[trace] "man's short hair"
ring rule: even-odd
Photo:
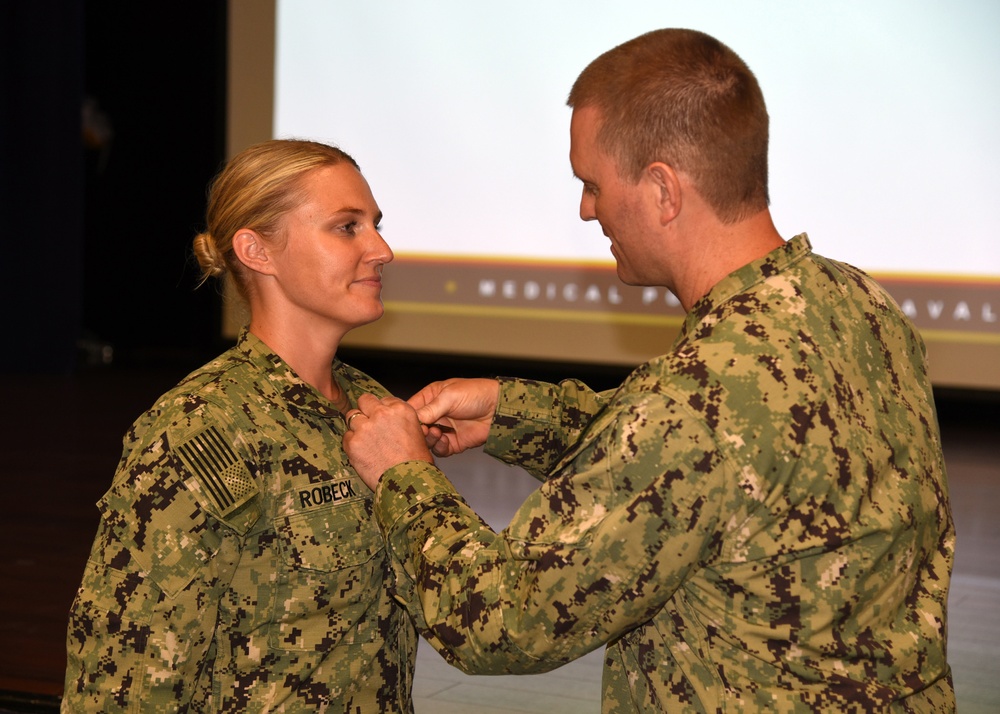
[[[687,29],[663,29],[647,33],[614,48],[595,59],[576,80],[567,101],[570,107],[594,106],[599,110],[602,121],[598,136],[599,147],[615,159],[622,176],[635,182],[650,163],[659,161],[687,174],[720,219],[729,224],[765,209],[768,204],[768,116],[760,86],[748,66],[730,48],[707,34]]]

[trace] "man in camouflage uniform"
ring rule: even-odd
[[[405,610],[386,593],[385,580],[392,575],[382,537],[372,518],[372,494],[348,463],[342,448],[343,414],[251,333],[245,331],[234,348],[188,377],[131,426],[112,488],[99,503],[103,519],[70,617],[64,711],[139,712],[412,712],[411,685],[417,637]],[[336,360],[333,374],[353,405],[362,393],[385,395],[385,389],[365,375]]]
[[[668,30],[647,34],[601,56],[580,76],[572,92],[571,164],[584,185],[580,217],[600,220],[625,283],[668,286],[688,312],[671,351],[637,368],[617,390],[596,394],[574,380],[555,385],[519,380],[451,380],[430,385],[409,400],[362,398],[344,446],[363,479],[376,489],[375,512],[397,565],[397,593],[454,663],[471,673],[530,672],[554,668],[606,643],[604,712],[816,712],[951,711],[955,700],[946,655],[946,604],[955,544],[942,453],[922,342],[909,321],[881,288],[858,269],[815,255],[805,234],[783,241],[770,220],[766,184],[767,115],[756,79],[732,50],[699,32]],[[494,533],[470,510],[431,461],[416,419],[426,423],[447,418],[457,431],[426,433],[435,454],[446,455],[485,442],[486,452],[530,471],[544,482],[501,533]]]

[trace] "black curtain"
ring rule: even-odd
[[[139,3],[68,0],[57,3],[4,3],[0,13],[0,82],[0,194],[3,204],[0,299],[5,319],[0,369],[4,372],[71,373],[84,367],[182,362],[191,367],[219,349],[220,298],[210,285],[194,291],[198,273],[190,253],[191,238],[202,228],[206,186],[221,164],[224,155],[226,16],[224,0],[177,2],[158,9]]]
[[[60,3],[58,13],[47,3],[11,2],[0,6],[0,200],[3,204],[0,219],[0,304],[2,343],[0,347],[0,372],[69,372],[75,367],[76,339],[82,321],[83,187],[83,154],[80,147],[80,108],[83,95],[83,1]]]

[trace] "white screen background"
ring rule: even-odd
[[[579,187],[568,162],[570,110],[564,101],[577,74],[598,54],[643,32],[661,27],[691,27],[716,36],[742,56],[760,80],[771,117],[770,191],[775,222],[785,238],[806,230],[818,252],[878,272],[971,276],[1000,276],[1000,249],[995,208],[1000,189],[1000,3],[881,0],[835,2],[789,1],[616,2],[512,0],[503,3],[279,0],[276,37],[275,136],[313,138],[338,144],[358,160],[385,215],[385,237],[397,253],[612,262],[607,240],[596,225],[578,219]]]

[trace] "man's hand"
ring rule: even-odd
[[[420,460],[433,463],[433,459],[426,443],[424,433],[414,408],[396,397],[387,397],[381,400],[372,395],[364,394],[358,400],[358,409],[349,411],[346,415],[348,428],[344,436],[343,445],[352,465],[367,485],[374,491],[383,473],[390,468],[406,461]]]
[[[427,427],[426,442],[436,456],[450,456],[485,443],[499,399],[499,382],[491,379],[450,379],[428,385],[407,400],[416,410],[421,424],[443,423],[453,428],[455,432],[443,432],[433,427]]]

